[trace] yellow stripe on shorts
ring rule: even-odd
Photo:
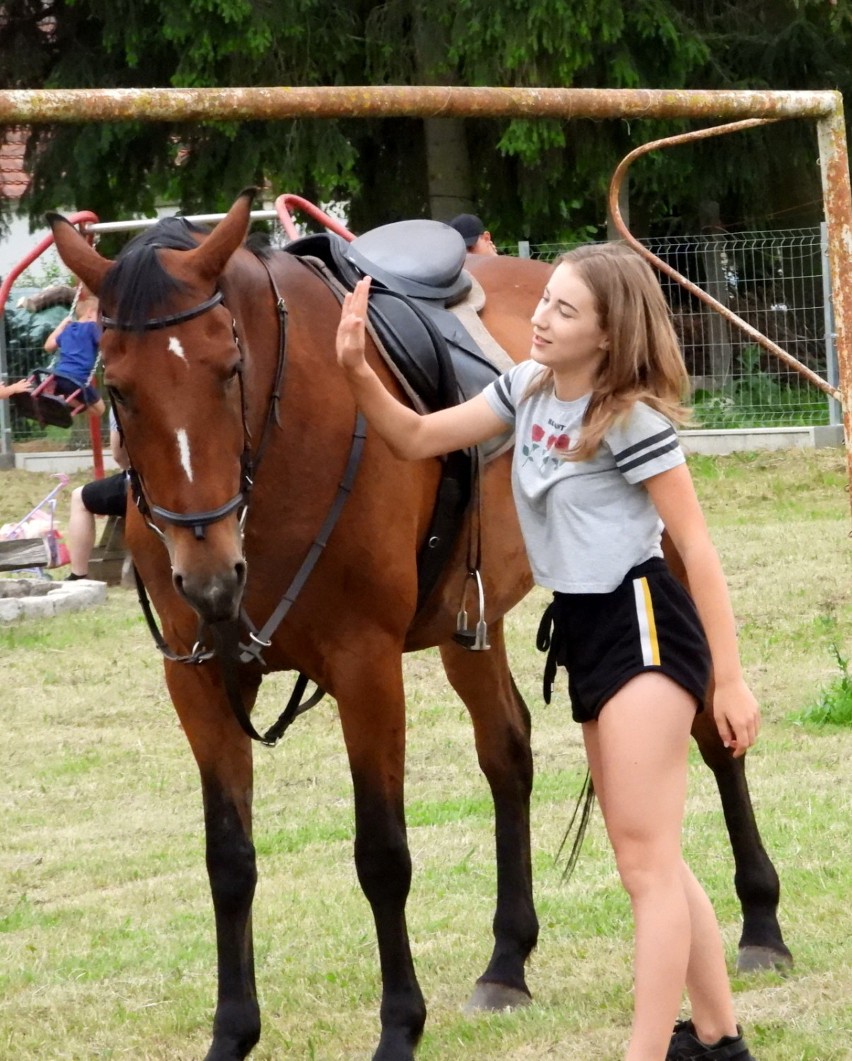
[[[640,577],[633,582],[641,645],[644,665],[649,666],[660,666],[660,656],[656,625],[649,585],[646,577]]]

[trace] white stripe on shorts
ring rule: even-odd
[[[653,606],[647,579],[643,577],[633,580],[633,585],[643,662],[645,666],[660,666],[660,655]]]

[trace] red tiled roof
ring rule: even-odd
[[[17,128],[7,128],[0,144],[0,196],[15,199],[20,198],[26,190],[30,180],[24,169],[24,157],[28,133],[27,129],[19,127]]]

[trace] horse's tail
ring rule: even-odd
[[[558,861],[570,837],[574,833],[573,841],[565,865],[562,876],[563,881],[567,881],[572,874],[579,859],[580,852],[594,806],[595,800],[595,793],[590,771],[587,770],[574,810],[561,842],[554,861]]]

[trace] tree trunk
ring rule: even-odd
[[[448,221],[458,213],[473,210],[471,167],[465,129],[465,120],[458,118],[428,118],[423,121],[426,154],[429,210],[431,218]],[[416,72],[421,84],[450,85],[456,81],[455,70],[446,64],[447,45],[442,28],[429,16],[427,6],[414,3],[411,8],[416,52]]]
[[[446,221],[460,213],[473,211],[471,173],[470,162],[463,119],[451,118],[435,119],[424,119],[428,189],[430,216],[435,219]]]

